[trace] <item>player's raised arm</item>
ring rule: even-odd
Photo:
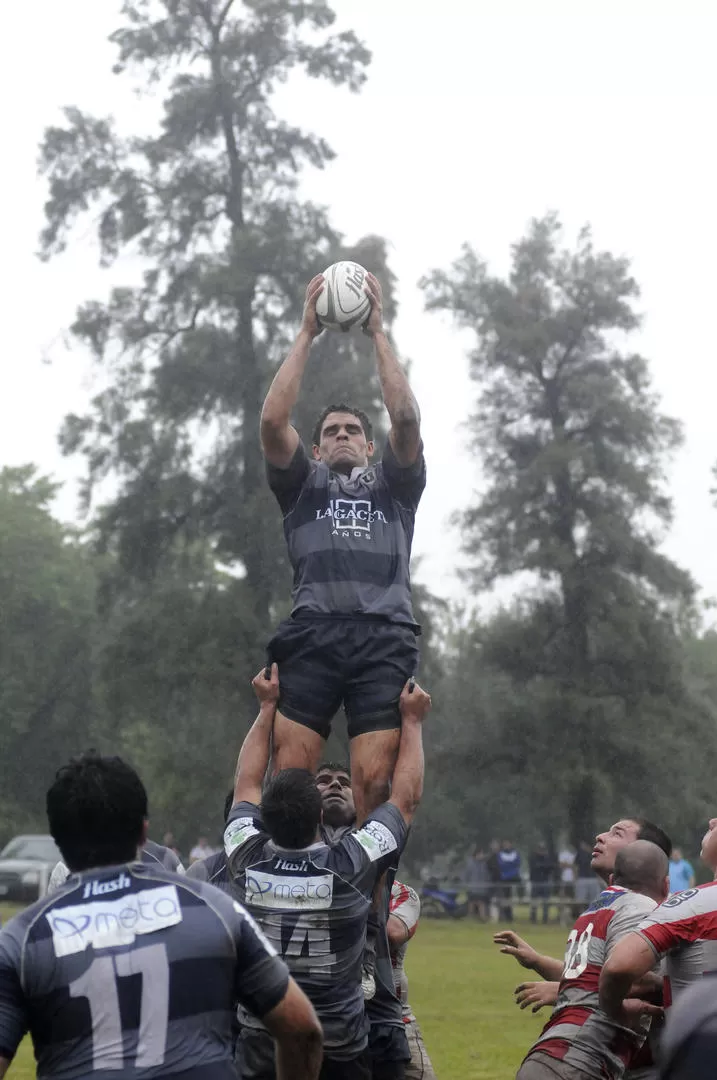
[[[323,1038],[321,1025],[308,998],[291,977],[284,997],[271,1011],[262,1017],[263,1022],[276,1041],[276,1080],[317,1080],[322,1063]]]
[[[521,966],[534,971],[547,981],[560,981],[564,967],[564,961],[541,954],[511,930],[506,930],[494,934],[493,942],[501,946],[500,952],[514,957]]]
[[[235,775],[234,794],[234,803],[243,802],[259,804],[261,798],[262,784],[268,767],[271,751],[271,736],[279,695],[279,680],[277,664],[272,664],[268,677],[265,668],[251,681],[259,702],[259,712],[253,725],[243,742],[238,758]]]
[[[323,275],[318,275],[308,284],[301,328],[292,348],[273,379],[262,408],[260,427],[261,442],[264,454],[269,464],[277,468],[288,468],[299,445],[299,435],[291,423],[291,415],[298,398],[301,382],[313,341],[321,331],[316,314],[316,302],[324,284]]]
[[[393,776],[390,802],[397,807],[407,825],[411,822],[422,797],[424,777],[424,758],[422,738],[422,726],[424,718],[431,706],[431,697],[414,681],[410,679],[402,692],[399,703],[401,718],[401,732],[399,749]]]
[[[377,368],[384,402],[391,421],[389,440],[398,464],[402,467],[412,466],[417,460],[421,449],[420,412],[403,367],[394,353],[383,325],[382,293],[380,284],[373,274],[367,273],[366,291],[371,301],[371,311],[364,331],[372,338],[376,352]]]

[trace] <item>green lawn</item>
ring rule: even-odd
[[[477,925],[466,920],[447,922],[424,919],[408,951],[407,964],[412,1005],[422,1027],[427,1047],[440,1080],[513,1080],[519,1063],[547,1016],[546,1010],[536,1016],[519,1010],[514,1004],[512,993],[516,984],[531,977],[510,958],[501,955],[492,943],[493,926]],[[568,930],[560,927],[531,928],[522,923],[517,926],[543,952],[562,957]],[[10,1072],[10,1080],[30,1080],[35,1075],[31,1047],[25,1042]]]

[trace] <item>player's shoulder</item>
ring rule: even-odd
[[[668,915],[679,919],[699,915],[717,912],[717,880],[674,893],[661,903],[657,910],[661,914]]]
[[[178,856],[172,849],[148,839],[142,849],[141,857],[141,861],[151,865],[158,864],[171,871],[177,873],[184,873],[184,868]]]
[[[416,890],[410,886],[396,879],[392,882],[390,904],[391,911],[404,904],[420,904],[420,898]]]
[[[371,813],[361,827],[346,834],[336,847],[357,844],[371,863],[402,848],[408,830],[399,809],[388,801]]]

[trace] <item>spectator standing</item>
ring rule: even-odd
[[[692,866],[688,861],[684,859],[681,849],[674,847],[669,862],[669,884],[670,894],[680,892],[692,888],[695,884],[695,874]]]
[[[545,843],[540,841],[529,857],[529,867],[531,895],[530,912],[530,921],[536,924],[538,908],[542,901],[542,923],[547,924],[549,920],[549,899],[552,893],[555,873],[555,862]]]
[[[489,913],[489,902],[492,878],[488,865],[488,858],[483,848],[478,844],[471,855],[467,858],[464,872],[465,882],[468,893],[468,909],[469,915],[482,921],[487,921]]]
[[[490,853],[486,861],[489,878],[489,895],[488,900],[489,914],[493,921],[497,921],[499,917],[499,898],[501,895],[501,871],[498,856],[501,846],[499,841],[494,839],[490,843]]]
[[[200,836],[196,845],[190,850],[190,864],[198,860],[207,858],[216,853],[216,849],[209,844],[206,836]]]
[[[521,856],[510,840],[504,840],[497,854],[497,860],[500,872],[500,880],[501,894],[500,903],[502,920],[513,921],[513,910],[512,903],[516,887],[520,884]]]
[[[570,899],[574,896],[574,883],[575,877],[574,873],[575,855],[575,850],[567,845],[559,852],[558,858],[560,871],[560,892],[562,897]]]
[[[576,908],[575,919],[590,905],[600,892],[601,886],[591,867],[593,845],[583,840],[579,844],[575,857],[575,892]]]

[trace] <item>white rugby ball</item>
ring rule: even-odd
[[[333,330],[347,331],[356,325],[364,323],[369,315],[371,303],[364,289],[367,271],[359,264],[351,261],[341,261],[331,265],[324,272],[324,286],[317,300],[316,309],[318,320],[323,327]]]

